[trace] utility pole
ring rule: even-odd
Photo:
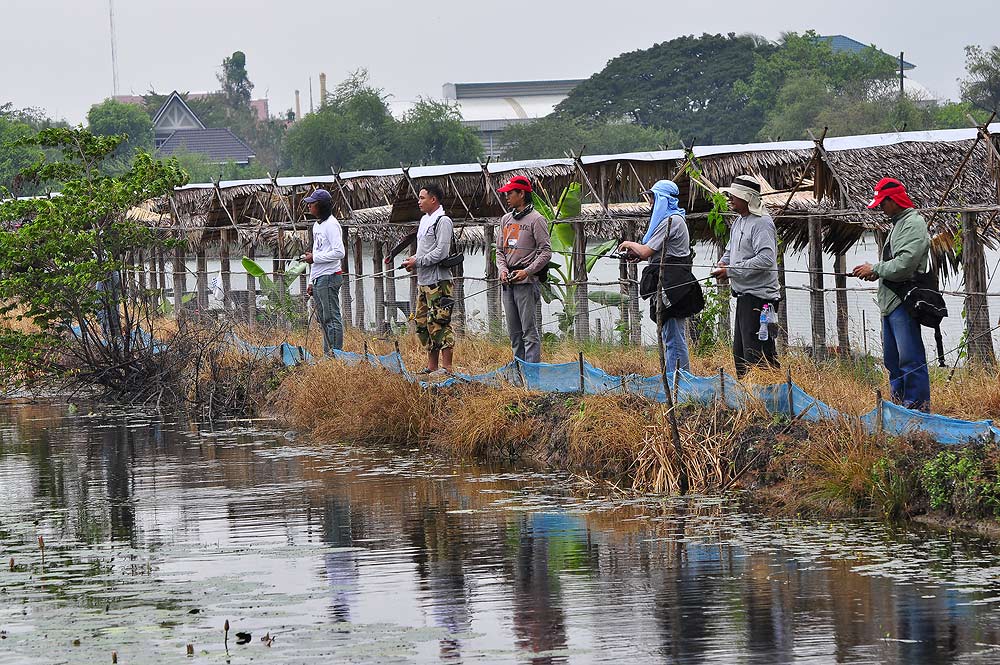
[[[117,96],[119,92],[119,75],[117,57],[117,49],[115,23],[114,8],[113,0],[108,0],[109,8],[110,35],[112,63],[113,83],[113,95]]]
[[[899,58],[899,76],[900,96],[901,101],[904,96],[904,54],[901,50]]]

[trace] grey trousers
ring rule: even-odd
[[[332,354],[333,349],[341,350],[343,345],[343,326],[340,303],[340,293],[343,275],[337,274],[335,275],[324,275],[316,279],[313,284],[313,295],[317,316],[323,335],[323,349],[325,354]]]
[[[536,281],[522,284],[504,285],[502,289],[502,301],[514,356],[528,362],[537,363],[541,361],[541,337],[539,323],[536,319],[536,309],[540,299],[540,287]]]

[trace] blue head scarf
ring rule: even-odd
[[[655,198],[648,228],[641,242],[646,245],[662,222],[673,215],[686,215],[684,208],[678,207],[679,188],[672,180],[660,180],[654,184],[651,190]]]

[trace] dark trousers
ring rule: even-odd
[[[766,341],[760,340],[758,336],[762,306],[769,301],[747,294],[741,294],[737,298],[733,345],[733,352],[737,377],[742,378],[752,366],[765,363],[773,367],[780,367],[776,352],[775,339],[779,327],[775,324],[768,324],[769,335]],[[771,302],[771,307],[777,307],[776,303]]]

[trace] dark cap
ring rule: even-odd
[[[328,203],[332,202],[332,195],[326,190],[321,188],[316,190],[310,195],[303,199],[303,203],[309,204],[322,201]]]

